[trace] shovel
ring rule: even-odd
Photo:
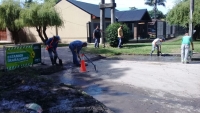
[[[61,60],[58,56],[59,64],[61,66],[63,66],[62,58]]]
[[[96,67],[95,63],[94,65],[93,63],[84,53],[83,54],[87,59],[87,60],[91,61],[89,62],[93,64],[91,65],[93,65],[96,72],[97,72]]]
[[[61,60],[58,55],[57,57],[59,61],[59,65],[62,66],[63,66],[62,58]],[[53,49],[53,51],[55,55],[55,51]]]

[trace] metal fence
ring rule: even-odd
[[[171,25],[168,23],[164,21],[157,21],[156,24],[157,28],[156,26],[157,30],[156,28],[156,37],[163,37],[167,39],[168,38],[172,38],[176,37],[180,35],[183,35],[185,30],[186,29],[182,27],[177,25]]]
[[[146,36],[148,37],[133,38],[133,32],[134,34],[132,27],[133,29],[132,22],[131,24],[129,23],[124,23],[130,28],[131,32],[131,36],[129,38],[131,43],[132,42],[140,42],[144,40],[149,41],[150,41],[155,38],[163,38],[168,39],[176,37],[180,35],[183,35],[185,30],[186,29],[182,27],[177,25],[171,25],[168,23],[164,21],[156,21],[156,22],[149,24],[148,25],[146,29],[148,35]],[[96,27],[98,24],[100,27],[100,23],[96,22],[88,22],[87,25],[87,39],[88,43],[94,43],[94,40],[92,36],[93,31]],[[108,22],[104,24],[106,29],[107,27],[110,23]],[[149,31],[149,30],[154,30],[150,32]]]

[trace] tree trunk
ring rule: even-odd
[[[39,36],[45,45],[46,40],[43,38],[41,30],[41,28],[43,27],[40,26],[36,27],[36,31],[37,31]]]
[[[14,30],[8,29],[11,33],[12,39],[14,43],[14,44],[18,44],[19,42],[19,38],[18,34],[19,30]]]
[[[45,38],[45,40],[48,40],[48,38],[46,34],[46,26],[43,26],[43,34]]]

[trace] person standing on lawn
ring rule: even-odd
[[[181,62],[184,63],[189,63],[188,60],[188,55],[190,48],[190,43],[192,47],[192,50],[194,50],[194,48],[193,41],[191,36],[189,36],[188,31],[186,31],[185,36],[182,37],[181,52]]]
[[[152,49],[150,54],[152,57],[152,55],[156,48],[158,52],[161,53],[161,45],[164,39],[157,38],[153,40],[152,45]]]
[[[95,30],[94,28],[93,35],[93,39],[95,39],[95,48],[99,48],[99,46],[101,35],[101,30],[100,30],[98,25],[97,25]]]
[[[118,44],[118,48],[121,48],[122,41],[123,35],[123,25],[120,25],[119,29],[118,27],[118,37],[119,43]]]
[[[58,36],[53,36],[53,37],[48,39],[45,44],[47,45],[46,48],[47,52],[48,50],[49,55],[52,65],[58,65],[56,62],[56,61],[58,57],[57,50],[56,51],[58,44],[59,39],[60,41],[60,37]],[[54,52],[54,56],[53,54]]]
[[[77,56],[80,60],[81,62],[81,59],[79,53],[81,51],[82,47],[87,47],[87,43],[85,42],[79,41],[81,40],[77,40],[72,42],[69,44],[69,49],[71,50],[73,57],[73,62],[76,66],[80,67],[81,66],[80,63],[77,58]]]

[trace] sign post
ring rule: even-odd
[[[6,70],[12,70],[17,68],[26,67],[34,64],[41,63],[41,44],[26,44],[26,45],[10,46],[8,46],[4,48],[5,50],[5,66]]]

